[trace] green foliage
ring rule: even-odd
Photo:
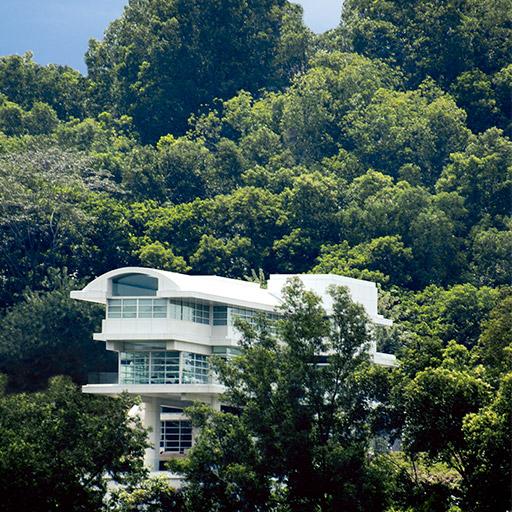
[[[62,377],[52,378],[48,391],[31,394],[15,394],[0,396],[0,490],[2,494],[2,507],[6,512],[28,510],[44,512],[62,510],[79,511],[100,510],[107,491],[108,478],[121,484],[136,480],[144,475],[142,458],[146,444],[146,434],[138,419],[128,417],[127,413],[132,405],[132,399],[122,396],[116,399],[83,395],[69,380]]]
[[[46,292],[27,292],[22,301],[17,303],[0,318],[0,369],[9,379],[9,391],[31,391],[45,388],[50,377],[62,374],[70,376],[77,384],[87,384],[88,372],[97,371],[116,371],[116,359],[111,353],[107,353],[101,343],[91,343],[91,333],[97,331],[103,314],[101,307],[86,305],[69,298],[69,291],[77,287],[78,283],[64,276],[56,275],[48,286],[54,289]]]
[[[391,282],[398,285],[406,285],[412,278],[406,273],[412,259],[412,251],[401,242],[400,236],[388,236],[373,239],[371,242],[350,248],[347,242],[332,246],[323,246],[317,264],[311,272],[337,274],[384,283]]]
[[[273,81],[284,82],[294,68],[303,68],[309,33],[297,17],[298,9],[289,7],[284,0],[262,0],[254,3],[234,0],[222,5],[215,1],[151,0],[132,0],[128,4],[121,18],[110,25],[103,41],[91,40],[86,58],[94,101],[103,109],[108,108],[131,115],[144,141],[154,141],[170,132],[178,134],[186,130],[188,117],[204,103],[217,98],[228,98],[243,88],[256,92]],[[292,47],[290,39],[292,31],[302,40],[302,50]]]
[[[470,274],[473,281],[479,284],[490,285],[494,284],[499,285],[506,285],[512,283],[512,272],[509,264],[510,254],[512,254],[512,230],[508,221],[509,227],[501,231],[495,228],[475,230],[472,242],[472,261],[470,267]]]
[[[82,384],[89,369],[109,369],[104,350],[88,341],[100,313],[68,299],[69,289],[113,268],[137,264],[181,272],[217,274],[241,278],[257,268],[262,276],[272,273],[331,272],[380,282],[381,312],[395,320],[394,328],[376,332],[379,348],[396,352],[401,365],[393,371],[370,367],[357,357],[350,360],[348,340],[363,342],[362,319],[342,293],[336,298],[355,320],[336,312],[341,331],[330,331],[314,298],[293,288],[281,333],[289,347],[278,345],[266,326],[247,330],[243,357],[222,369],[240,415],[218,414],[197,406],[191,413],[204,434],[181,469],[190,476],[188,503],[159,481],[135,482],[115,493],[108,505],[115,511],[187,508],[194,510],[395,510],[425,512],[506,510],[509,416],[510,325],[512,154],[512,78],[509,0],[422,1],[346,0],[340,27],[318,37],[304,27],[301,8],[284,0],[130,0],[123,15],[108,27],[103,41],[90,41],[87,78],[66,66],[37,66],[30,55],[0,57],[0,369],[9,375],[8,391],[41,389],[49,377],[63,372]],[[369,456],[406,432],[408,458]],[[98,510],[99,494],[77,506],[33,501],[26,509]],[[36,452],[28,459],[35,489],[52,463]],[[312,365],[313,354],[327,343],[336,355],[329,367]],[[78,501],[91,495],[86,477],[68,486]],[[32,455],[27,433],[16,455]],[[31,397],[18,395],[21,411]],[[382,437],[368,443],[370,428]],[[330,409],[324,399],[335,396]]]
[[[334,301],[332,323],[327,322],[318,297],[304,289],[296,279],[287,286],[281,319],[277,325],[277,338],[262,319],[258,326],[240,325],[244,333],[240,356],[228,361],[218,361],[221,381],[227,386],[225,400],[240,411],[239,415],[212,412],[207,406],[196,406],[190,410],[191,418],[201,429],[198,440],[185,461],[174,463],[173,468],[182,471],[187,479],[185,493],[192,510],[266,510],[273,504],[281,510],[382,510],[383,500],[379,471],[369,465],[365,453],[369,443],[370,391],[367,375],[370,366],[366,349],[370,340],[368,321],[362,307],[353,303],[344,288],[330,290]],[[329,353],[329,365],[315,364],[318,353]]]
[[[471,127],[479,131],[495,125],[505,128],[510,126],[510,94],[504,103],[498,90],[503,82],[511,82],[501,74],[510,63],[510,55],[512,47],[510,6],[508,0],[471,0],[451,2],[444,0],[437,0],[427,3],[417,0],[405,3],[394,0],[349,0],[344,3],[342,29],[345,45],[357,52],[372,58],[377,58],[400,67],[407,75],[411,84],[416,85],[429,76],[445,87],[451,87],[461,106],[468,111]]]
[[[499,296],[498,291],[487,287],[478,288],[470,284],[456,285],[446,290],[435,286],[429,286],[420,292],[402,297],[400,305],[397,309],[397,319],[408,329],[421,335],[437,337],[446,345],[451,339],[472,349],[480,336],[482,323],[488,319],[490,313],[497,304]]]
[[[46,66],[40,66],[33,61],[30,51],[22,56],[17,55],[5,56],[0,56],[0,92],[9,100],[19,105],[26,110],[31,110],[39,103],[48,104],[57,114],[58,118],[64,120],[72,117],[81,118],[87,113],[87,80],[77,71],[67,66],[61,66],[53,64]]]
[[[56,113],[48,104],[40,102],[35,103],[30,111],[25,111],[18,104],[8,101],[3,101],[0,105],[0,131],[4,132],[7,136],[14,136],[26,134],[35,135],[51,134],[59,123]]]
[[[451,161],[446,167],[437,185],[438,190],[451,191],[457,191],[465,200],[465,205],[474,221],[481,219],[483,215],[488,214],[492,216],[510,214],[510,199],[512,192],[512,142],[503,136],[500,130],[493,128],[471,140],[464,152],[457,152],[451,155]]]
[[[417,80],[430,76],[444,84],[449,83],[462,72],[476,67],[485,72],[496,71],[506,64],[511,51],[510,32],[510,13],[507,0],[497,1],[472,0],[461,2],[448,2],[444,0],[437,0],[427,4],[417,0],[405,4],[394,0],[389,1],[349,0],[344,6],[343,16],[347,38],[357,52],[392,62],[398,65]]]
[[[424,456],[413,459],[408,457],[402,452],[393,452],[388,454],[381,455],[375,462],[387,470],[387,477],[392,506],[385,511],[390,512],[460,512],[460,508],[454,505],[454,496],[457,492],[461,477],[444,463],[430,463]]]
[[[349,146],[364,164],[382,171],[391,176],[398,177],[414,164],[418,169],[420,183],[430,187],[434,185],[448,159],[450,153],[464,148],[470,131],[465,126],[465,114],[448,95],[421,89],[415,91],[399,92],[384,90],[378,90],[370,103],[362,108],[353,110],[346,118],[346,132]]]
[[[462,472],[464,471],[461,453],[465,447],[462,426],[463,419],[467,414],[476,412],[489,400],[490,386],[477,376],[464,371],[439,367],[423,371],[418,373],[406,390],[405,401],[405,411],[407,419],[404,432],[407,449],[412,453],[425,452],[431,456],[452,464]]]
[[[368,103],[380,87],[394,88],[399,82],[399,75],[384,64],[366,59],[358,55],[337,53],[325,54],[320,53],[312,63],[311,70],[297,79],[284,97],[280,127],[283,139],[299,162],[311,162],[325,156],[331,156],[335,153],[343,124],[344,117],[351,109]]]
[[[466,456],[469,460],[466,464],[470,472],[466,482],[465,495],[463,501],[469,511],[485,511],[504,510],[509,506],[510,500],[509,483],[511,474],[510,461],[512,450],[510,443],[512,432],[512,373],[508,373],[504,377],[494,401],[477,413],[470,414],[464,418],[462,431],[468,447]]]
[[[496,383],[499,379],[499,377],[507,373],[510,369],[510,362],[512,355],[512,314],[511,316],[512,296],[509,289],[502,294],[504,295],[499,301],[490,313],[488,318],[483,323],[482,332],[475,350],[477,361],[483,363],[485,370],[489,375],[489,381]]]
[[[185,261],[181,256],[176,256],[168,244],[163,244],[159,241],[143,245],[138,251],[138,256],[142,265],[153,268],[185,273],[190,270]]]
[[[107,196],[116,190],[109,174],[95,169],[93,160],[87,155],[54,148],[45,150],[37,148],[21,152],[5,154],[0,157],[0,248],[4,284],[1,296],[2,304],[11,303],[19,297],[24,288],[39,289],[50,268],[66,268],[82,277],[96,275],[109,269],[111,265],[118,265],[129,261],[125,253],[117,250],[130,245],[123,212],[124,208]]]
[[[179,494],[170,485],[166,476],[157,476],[155,477],[150,477],[135,484],[117,488],[112,491],[108,498],[106,509],[109,512],[166,512],[182,510],[182,500]]]

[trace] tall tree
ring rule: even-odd
[[[227,387],[226,400],[239,410],[239,415],[212,412],[202,406],[191,411],[192,417],[203,430],[188,459],[176,466],[188,478],[185,493],[193,509],[216,510],[267,510],[274,504],[291,511],[330,510],[364,511],[382,510],[384,506],[379,477],[368,463],[369,420],[371,412],[370,393],[367,377],[369,366],[367,347],[370,340],[370,328],[362,306],[353,304],[346,289],[339,288],[331,290],[334,303],[331,321],[327,320],[318,296],[304,290],[298,279],[291,282],[285,290],[285,302],[274,335],[271,326],[262,320],[256,326],[240,325],[244,333],[240,356],[219,364],[220,379]],[[326,365],[321,354],[330,354]]]
[[[0,56],[0,94],[4,94],[9,100],[18,104],[29,111],[38,102],[43,102],[51,106],[56,112],[60,119],[67,119],[73,117],[82,117],[86,114],[87,106],[87,94],[88,84],[87,79],[77,71],[69,67],[52,64],[43,67],[34,62],[30,52],[23,55]]]
[[[110,25],[102,42],[91,40],[86,60],[96,100],[101,109],[106,108],[133,116],[136,127],[145,141],[153,141],[169,133],[180,134],[186,130],[188,117],[202,105],[216,98],[228,98],[242,88],[256,92],[262,87],[283,82],[283,76],[276,76],[282,69],[301,67],[304,56],[290,53],[290,31],[306,32],[305,26],[289,13],[290,7],[285,0],[231,0],[224,2],[212,0],[130,0],[122,16]]]
[[[427,77],[431,77],[447,90],[451,87],[460,106],[468,110],[471,128],[480,131],[495,125],[510,130],[510,68],[510,56],[512,49],[512,17],[509,0],[435,0],[431,1],[415,0],[405,2],[398,0],[346,0],[343,7],[342,24],[342,42],[354,51],[373,58],[377,58],[400,67],[408,76],[411,84],[415,86]],[[503,91],[508,91],[504,102]]]

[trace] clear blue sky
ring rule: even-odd
[[[90,38],[101,38],[108,23],[119,16],[128,0],[0,0],[0,55],[21,54],[29,50],[33,52],[35,60],[41,64],[55,63],[66,64],[85,72],[84,55]],[[339,24],[342,0],[294,0],[304,6],[306,23],[316,32],[322,32]]]

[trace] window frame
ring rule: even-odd
[[[174,420],[162,420],[160,426],[160,450],[164,453],[184,454],[193,446],[193,428],[190,420],[178,419]],[[166,449],[171,447],[171,442],[174,449]]]

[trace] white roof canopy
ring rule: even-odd
[[[372,282],[329,274],[275,274],[270,276],[267,289],[261,288],[259,284],[245,281],[210,275],[189,275],[143,267],[124,267],[106,273],[96,278],[81,290],[71,292],[71,297],[75,299],[105,304],[112,295],[112,279],[129,274],[142,274],[158,279],[158,289],[155,297],[164,298],[193,298],[218,303],[269,311],[275,310],[281,303],[282,288],[290,277],[298,277],[304,284],[306,288],[318,294],[322,299],[324,306],[328,313],[332,306],[332,300],[328,292],[329,285],[342,285],[348,288],[353,300],[363,305],[367,313],[374,322],[389,326],[391,322],[377,313],[377,286]]]

